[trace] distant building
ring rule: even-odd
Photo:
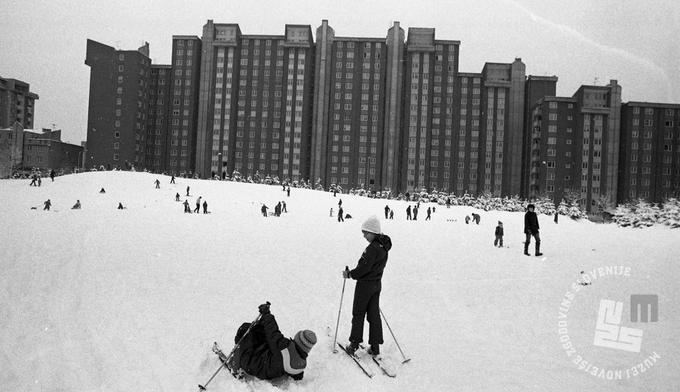
[[[529,165],[528,197],[547,196],[558,205],[563,198],[578,200],[582,208],[588,211],[600,210],[616,205],[620,140],[621,89],[616,80],[611,80],[608,86],[581,86],[572,97],[545,97],[539,100],[532,110],[531,148],[528,161]]]
[[[647,102],[628,102],[622,105],[621,114],[621,136],[618,190],[619,202],[627,202],[642,199],[657,203],[671,197],[680,198],[680,104],[653,103]]]
[[[149,98],[150,61],[148,43],[135,51],[119,50],[92,40],[87,40],[87,51],[85,64],[91,67],[90,82],[87,137],[88,149],[86,160],[86,167],[104,167],[109,169],[118,167],[128,169],[134,166],[142,168],[146,160],[146,149],[148,104]]]
[[[0,178],[6,178],[16,171],[24,171],[34,169],[73,172],[82,167],[83,147],[67,143],[61,141],[61,131],[46,129],[41,130],[23,129],[17,121],[13,127],[0,130]]]
[[[40,99],[37,94],[30,92],[29,84],[15,79],[8,79],[0,77],[0,128],[7,128],[12,127],[16,121],[25,129],[30,129],[34,127],[35,100]]]

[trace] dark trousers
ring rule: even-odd
[[[363,340],[364,319],[366,318],[369,324],[369,337],[368,341],[370,345],[383,344],[383,337],[381,320],[380,315],[379,300],[381,289],[381,281],[357,281],[355,289],[352,313],[352,327],[349,341],[355,343],[361,343]]]
[[[540,243],[541,243],[539,234],[537,231],[536,233],[526,232],[525,251],[525,253],[528,252],[528,248],[530,244],[532,234],[535,239],[535,252],[538,253],[540,252]]]
[[[503,247],[503,236],[500,235],[496,235],[495,237],[494,246]]]

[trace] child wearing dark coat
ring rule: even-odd
[[[503,234],[504,236],[503,223],[500,221],[498,221],[498,224],[495,230],[495,237],[494,246],[503,247]]]

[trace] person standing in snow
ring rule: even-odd
[[[160,189],[160,182],[157,178],[155,181],[155,187],[156,189]]]
[[[425,220],[431,220],[431,209],[429,206],[427,210],[427,215]]]
[[[122,210],[126,208],[122,205],[122,202],[119,202],[119,204],[117,208],[117,209]]]
[[[390,210],[389,217],[390,220],[392,220],[394,216],[394,210]]]
[[[361,228],[364,238],[370,243],[363,252],[355,268],[350,271],[347,266],[343,272],[343,279],[351,278],[357,281],[355,288],[352,313],[352,326],[349,339],[350,343],[347,349],[351,354],[356,351],[363,340],[364,318],[369,322],[369,354],[374,355],[380,354],[379,345],[383,343],[382,325],[380,315],[380,307],[379,303],[381,288],[381,280],[388,258],[388,253],[392,246],[390,237],[381,232],[380,222],[376,216],[371,216],[362,224]]]
[[[51,206],[51,200],[49,199],[44,202],[44,209],[42,210],[46,210],[49,211]]]
[[[170,184],[175,184],[175,177],[173,174],[171,177]]]
[[[466,215],[465,219],[465,223],[468,224],[469,224],[470,218],[470,217]]]
[[[390,209],[388,205],[386,205],[384,209],[385,217],[385,219],[388,219]]]
[[[284,201],[280,202],[282,203],[282,212],[288,213],[287,212],[286,202]]]
[[[534,211],[535,207],[532,203],[527,206],[527,211],[524,218],[524,232],[526,235],[526,240],[524,246],[524,254],[529,256],[528,249],[532,235],[535,239],[535,256],[541,256],[540,247],[539,225],[536,213]]]
[[[413,212],[413,216],[412,220],[417,220],[418,211],[419,207],[416,205],[415,207],[414,205]]]
[[[175,199],[178,203],[180,200],[180,196],[178,192],[177,191],[175,198]]]
[[[554,223],[557,224],[558,222],[558,215],[559,217],[557,210],[554,215]]]
[[[190,196],[190,186],[187,186],[186,192],[186,196]]]
[[[203,207],[203,213],[206,214],[209,212],[207,210],[208,206],[207,201],[204,201],[202,205]]]
[[[265,218],[266,216],[267,218],[267,212],[268,208],[264,203],[261,208],[261,212]]]
[[[268,380],[284,376],[288,376],[296,380],[303,379],[309,353],[317,341],[315,333],[310,330],[299,330],[292,339],[284,337],[280,331],[274,316],[270,313],[270,306],[267,302],[258,307],[261,316],[257,323],[251,329],[251,323],[243,323],[239,328],[235,336],[235,343],[241,342],[233,354],[226,366],[235,377],[241,378],[246,374],[262,379]]]
[[[191,213],[190,205],[187,198],[186,200],[185,198],[185,202],[183,203],[184,207],[184,213]]]
[[[342,207],[339,207],[337,218],[338,222],[344,222],[343,214],[343,210]]]
[[[54,178],[56,174],[55,170],[53,169],[51,169],[50,174],[51,181],[54,182]]]
[[[495,235],[494,246],[503,247],[503,234],[504,236],[503,223],[500,221],[498,221],[498,224],[495,230]]]
[[[291,189],[289,185],[287,188],[287,197],[291,196],[290,195],[290,193]]]
[[[198,213],[200,213],[201,201],[202,196],[199,196],[196,201],[196,206],[193,212]]]

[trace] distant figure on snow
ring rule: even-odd
[[[417,220],[417,217],[419,208],[418,206],[414,206],[413,211],[412,209],[413,215],[412,221],[413,220]]]
[[[315,333],[310,330],[299,330],[292,339],[286,338],[280,331],[274,316],[270,312],[270,303],[259,305],[260,318],[258,323],[254,325],[248,322],[241,324],[234,338],[235,343],[241,342],[237,347],[226,366],[235,378],[242,378],[247,374],[265,380],[288,376],[295,380],[303,379],[309,353],[317,341]]]
[[[99,192],[101,194],[102,194],[106,193],[105,188],[104,190],[103,186]]]
[[[77,201],[72,208],[73,209],[81,209],[81,204],[79,200],[77,200]]]
[[[429,206],[427,210],[427,215],[425,220],[431,220],[431,209]]]
[[[178,203],[180,200],[180,196],[178,192],[177,191],[175,198],[175,199]]]
[[[495,229],[495,235],[494,246],[503,247],[503,234],[504,236],[503,223],[500,221],[498,221],[498,225]]]
[[[52,181],[53,182],[54,182],[54,178],[56,174],[55,170],[53,168],[50,172],[50,177]]]
[[[390,219],[392,220],[394,216],[394,210],[390,210],[389,216],[389,220]]]
[[[49,212],[51,205],[51,200],[49,199],[44,202],[44,209],[42,210],[48,210]]]
[[[390,209],[388,205],[387,205],[384,207],[385,219],[388,219]]]
[[[337,216],[338,222],[344,222],[343,214],[343,210],[342,207],[339,207],[338,213]]]
[[[121,210],[127,208],[123,206],[122,203],[123,202],[119,202],[119,204],[117,208],[117,209]]]
[[[204,201],[202,205],[203,209],[203,213],[206,214],[208,213],[208,209],[207,211],[208,206],[207,201]]]
[[[186,196],[190,196],[190,188],[188,185],[186,191]]]
[[[330,209],[329,216],[332,217],[333,217],[333,208],[331,207]]]
[[[535,207],[532,203],[527,206],[527,212],[525,213],[524,224],[524,232],[526,235],[526,240],[524,246],[524,254],[529,256],[528,249],[532,235],[535,239],[535,256],[541,256],[540,247],[539,225],[536,213],[534,211]]]
[[[171,177],[170,184],[175,184],[175,177],[173,174]]]
[[[291,196],[290,195],[290,193],[291,189],[289,185],[287,188],[287,197]]]
[[[467,216],[465,218],[465,223],[468,224],[469,224],[470,218],[471,217]]]
[[[475,222],[478,226],[481,219],[480,215],[475,213],[471,213],[473,221],[475,221]]]
[[[407,220],[412,220],[411,210],[411,206],[409,205],[406,210]]]
[[[267,217],[267,213],[268,207],[264,204],[263,203],[261,209],[261,213],[262,213],[264,217]]]
[[[287,212],[286,202],[284,201],[280,202],[282,203],[282,212],[288,213]]]
[[[200,213],[201,201],[202,196],[199,196],[196,201],[196,207],[193,212],[198,213]]]
[[[190,205],[187,198],[186,200],[185,198],[185,202],[183,203],[184,207],[184,213],[191,213]]]
[[[559,215],[557,211],[556,211],[554,215],[554,223],[557,224],[558,224],[558,217]]]
[[[157,178],[155,181],[155,187],[156,189],[160,189],[160,182]]]

